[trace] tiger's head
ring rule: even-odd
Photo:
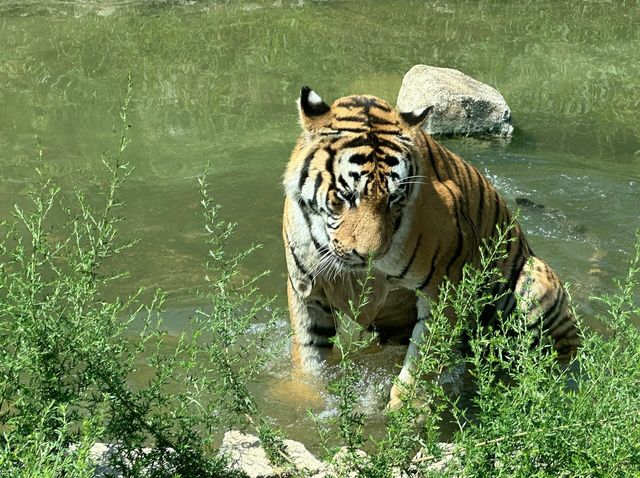
[[[288,196],[300,204],[316,248],[321,252],[330,253],[341,266],[358,268],[366,264],[369,257],[376,259],[383,257],[389,250],[404,207],[411,199],[419,174],[415,157],[415,136],[431,108],[424,108],[408,113],[400,113],[385,101],[373,96],[349,96],[338,99],[330,107],[309,87],[303,87],[299,101],[300,121],[303,129],[285,177],[285,187]]]

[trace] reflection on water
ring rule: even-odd
[[[596,312],[588,297],[610,290],[612,277],[622,274],[639,220],[640,178],[640,96],[640,5],[611,2],[537,0],[495,2],[398,0],[390,8],[388,2],[259,0],[251,2],[146,2],[114,1],[109,3],[4,1],[0,7],[0,203],[0,217],[5,218],[35,178],[35,136],[40,137],[49,169],[68,193],[76,186],[93,194],[101,173],[100,154],[118,145],[114,130],[129,71],[135,84],[131,115],[133,141],[127,154],[137,170],[123,193],[128,205],[124,235],[142,242],[115,266],[127,266],[132,275],[113,290],[123,294],[140,285],[163,288],[169,293],[167,320],[176,333],[182,331],[197,300],[192,289],[202,285],[202,262],[206,255],[196,179],[207,161],[212,165],[213,194],[226,218],[238,222],[236,241],[239,249],[256,242],[265,245],[244,265],[247,276],[264,269],[272,270],[263,292],[284,297],[285,271],[280,234],[282,198],[280,178],[298,132],[295,102],[301,85],[311,85],[327,99],[354,93],[375,94],[394,102],[404,72],[417,63],[457,68],[499,89],[513,110],[516,132],[510,144],[448,138],[444,144],[481,168],[514,208],[521,201],[520,219],[535,251],[549,262],[571,288],[578,307],[588,318]],[[257,392],[293,437],[309,441],[312,425],[306,414],[307,406],[328,417],[336,407],[321,383],[292,381],[286,352],[272,365]],[[389,381],[404,350],[390,347],[364,355],[360,361],[362,409],[372,414],[372,430],[381,423]],[[289,327],[283,320],[282,333],[285,337]]]

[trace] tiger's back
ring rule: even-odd
[[[345,310],[344,304],[356,294],[356,282],[369,257],[374,259],[374,293],[366,311],[358,320],[373,328],[386,303],[419,291],[435,300],[443,278],[459,281],[464,264],[479,264],[480,244],[494,236],[497,227],[506,229],[509,225],[506,257],[496,264],[506,279],[496,284],[492,293],[503,298],[482,315],[486,323],[495,321],[498,309],[507,315],[522,304],[530,304],[524,312],[530,319],[530,328],[553,339],[554,346],[560,355],[571,356],[579,342],[576,324],[567,307],[566,293],[553,269],[533,254],[521,229],[494,188],[478,170],[439,144],[419,128],[429,109],[408,113],[399,113],[386,102],[371,96],[351,96],[339,99],[329,107],[311,90],[303,89],[300,101],[300,115],[303,131],[292,154],[284,179],[286,193],[283,230],[289,275],[289,306],[294,335],[294,355],[303,367],[312,368],[321,361],[335,332],[334,309]],[[411,360],[424,333],[424,323],[429,314],[427,301],[418,297],[413,307],[398,308],[394,315],[386,306],[385,325],[412,328],[412,340],[400,378],[408,381]],[[526,301],[515,301],[516,294],[525,295]]]

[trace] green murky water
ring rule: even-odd
[[[64,188],[80,185],[91,191],[93,179],[101,173],[100,154],[118,145],[114,130],[129,71],[135,84],[131,115],[133,141],[127,155],[137,169],[125,192],[128,205],[125,235],[142,240],[126,261],[132,276],[115,291],[124,293],[137,285],[164,288],[169,294],[169,324],[179,332],[195,303],[190,289],[202,283],[204,252],[196,178],[211,161],[215,196],[227,218],[238,222],[238,247],[259,241],[265,245],[247,264],[247,274],[268,268],[273,272],[263,291],[284,297],[285,269],[280,236],[281,176],[298,131],[295,103],[301,84],[313,86],[326,100],[352,93],[375,94],[394,102],[404,73],[416,63],[457,68],[499,89],[512,109],[517,133],[509,145],[460,139],[444,142],[487,174],[513,206],[518,196],[546,206],[524,210],[521,220],[535,251],[553,265],[565,282],[573,283],[573,297],[587,318],[595,312],[587,297],[610,290],[612,277],[622,274],[640,217],[640,4],[635,1],[346,1],[265,1],[247,2],[0,2],[0,217],[6,217],[35,178],[36,136],[40,137],[50,169]],[[292,438],[310,439],[305,398],[291,405],[291,395],[272,392],[289,370],[286,356],[274,366],[267,383],[257,390]],[[389,358],[402,356],[402,350],[389,350],[363,358],[362,393],[366,408],[379,412],[384,403],[384,388],[393,372]],[[334,413],[330,398],[315,406],[324,415]]]

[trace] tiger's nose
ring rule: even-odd
[[[385,255],[388,251],[390,245],[380,245],[379,247],[373,248],[367,250],[363,250],[353,249],[352,254],[365,261],[370,257],[375,260],[379,259]]]

